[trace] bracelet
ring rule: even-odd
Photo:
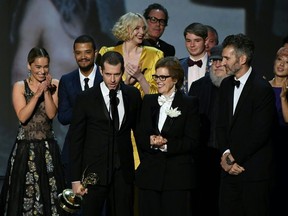
[[[229,155],[231,154],[228,154],[226,158],[226,163],[229,165],[233,165],[235,162],[235,160],[233,161],[230,160]]]

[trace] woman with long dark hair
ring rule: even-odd
[[[62,215],[62,210],[58,203],[58,195],[65,187],[64,176],[60,160],[60,149],[56,141],[52,125],[52,119],[57,115],[58,99],[57,92],[58,80],[52,78],[49,71],[50,58],[47,52],[44,48],[35,47],[29,52],[27,60],[28,76],[25,80],[16,82],[13,87],[12,100],[15,111],[19,121],[19,127],[15,143],[9,158],[7,170],[1,194],[0,210],[0,214],[12,216],[25,215]]]

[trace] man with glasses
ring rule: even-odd
[[[168,12],[166,8],[161,5],[157,3],[153,3],[155,4],[150,4],[144,11],[143,15],[147,21],[149,27],[148,30],[149,39],[143,41],[143,44],[148,46],[152,46],[157,48],[164,52],[164,56],[174,56],[175,54],[175,46],[171,45],[160,39],[168,23]]]

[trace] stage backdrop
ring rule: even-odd
[[[143,0],[92,0],[88,1],[76,0],[65,1],[53,0],[32,0],[22,1],[0,0],[0,10],[2,17],[1,22],[0,45],[0,66],[1,70],[0,89],[0,176],[4,175],[8,158],[16,136],[18,124],[11,101],[12,84],[17,80],[24,80],[27,76],[26,58],[29,51],[33,46],[40,45],[45,47],[51,56],[51,72],[54,78],[60,79],[61,75],[72,71],[76,66],[73,56],[73,51],[72,47],[74,39],[81,34],[91,34],[95,39],[99,48],[103,45],[114,45],[116,41],[111,33],[111,29],[116,20],[127,11],[143,13],[144,8],[155,1]],[[261,0],[248,1],[208,0],[159,0],[158,3],[162,4],[169,10],[169,23],[162,38],[176,47],[176,56],[180,58],[187,56],[187,52],[184,45],[183,29],[192,22],[199,22],[210,25],[216,28],[219,34],[220,42],[229,34],[246,33],[255,41],[256,49],[254,67],[269,79],[273,76],[272,68],[275,52],[281,45],[282,38],[288,34],[288,2],[284,0],[265,1]],[[67,129],[59,124],[55,117],[54,125],[59,144],[62,146]]]

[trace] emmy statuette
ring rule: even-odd
[[[82,198],[83,200],[82,196],[78,195],[73,193],[72,189],[64,189],[63,192],[58,195],[60,207],[69,213],[74,213],[80,210],[81,208]],[[88,184],[89,185],[95,185],[99,180],[99,178],[97,174],[95,173],[89,173],[84,179],[84,174],[86,170],[85,170],[82,177],[82,181],[81,182],[83,187],[86,188]]]

